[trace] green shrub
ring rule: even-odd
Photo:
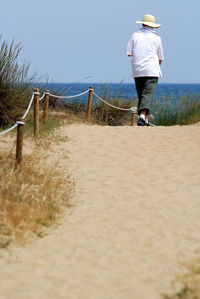
[[[19,43],[15,45],[13,40],[10,46],[4,39],[2,42],[2,36],[0,35],[1,48],[0,49],[0,97],[1,101],[0,106],[0,126],[5,126],[11,123],[12,124],[16,119],[18,117],[22,116],[23,113],[30,100],[32,84],[36,75],[29,76],[29,69],[30,65],[25,63],[20,66],[18,63],[18,58],[22,48],[21,44]]]

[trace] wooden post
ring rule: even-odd
[[[18,126],[17,127],[17,135],[16,150],[16,154],[15,171],[19,166],[21,169],[22,165],[22,157],[23,141],[24,125],[25,125],[24,120],[25,119],[20,118],[17,122]]]
[[[43,121],[46,122],[48,121],[48,114],[49,100],[49,90],[45,90],[44,103],[43,117]]]
[[[90,118],[91,111],[92,101],[93,89],[94,91],[93,86],[90,86],[89,89],[88,99],[88,103],[86,115],[86,119],[89,120]]]
[[[131,126],[134,126],[135,120],[135,112],[132,112],[131,115]]]
[[[39,90],[40,89],[36,88],[34,90],[34,136],[37,138],[39,134],[39,100],[38,102],[39,96]]]

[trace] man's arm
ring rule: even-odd
[[[126,52],[127,56],[130,56],[128,57],[133,56],[132,54],[133,50],[133,42],[132,38],[131,38],[128,43]]]
[[[160,44],[158,50],[157,54],[158,53],[159,64],[160,66],[163,60],[164,60],[163,51],[162,42],[160,37]]]

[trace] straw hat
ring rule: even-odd
[[[155,17],[152,15],[144,15],[143,20],[141,21],[136,21],[136,23],[142,24],[147,26],[155,28],[158,28],[162,25],[160,24],[156,24],[155,21]]]

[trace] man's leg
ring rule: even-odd
[[[142,99],[142,95],[144,87],[145,82],[145,78],[143,77],[136,77],[134,78],[135,82],[135,85],[138,97],[138,115],[139,113],[140,107]]]
[[[140,117],[137,124],[139,125],[137,126],[149,126],[148,117],[149,112],[150,114],[150,109],[153,99],[158,81],[158,77],[141,77],[139,78],[135,78],[136,86],[137,91],[139,99],[138,106],[138,113]]]
[[[140,116],[140,117],[137,124],[139,125],[137,126],[145,126],[146,124],[146,120],[148,112],[148,110],[147,109],[143,109],[141,110],[140,108],[142,100],[142,96],[146,81],[146,77],[136,77],[135,80],[135,84],[138,97],[138,113]]]
[[[139,115],[142,111],[143,112],[146,114],[146,117],[150,112],[151,105],[153,101],[153,99],[156,89],[158,81],[158,77],[146,77],[145,80],[143,89],[142,94],[141,100],[139,108]]]

